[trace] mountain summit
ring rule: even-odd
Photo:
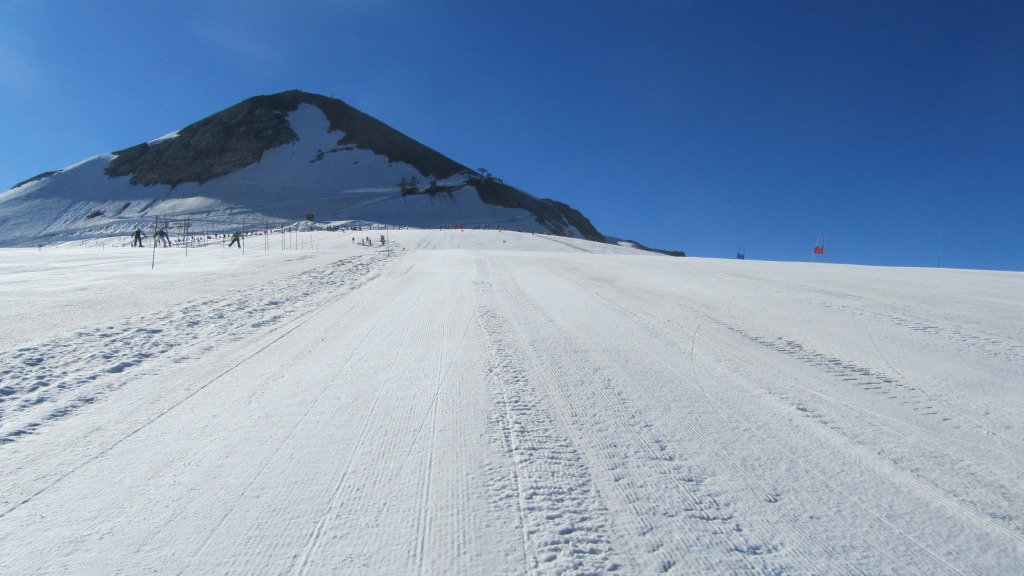
[[[319,150],[315,161],[323,160],[327,153],[335,153],[356,148],[372,151],[387,158],[392,162],[402,162],[416,168],[424,177],[442,179],[472,171],[339,100],[295,90],[272,95],[253,97],[187,127],[179,132],[177,136],[155,144],[145,143],[117,152],[106,171],[108,176],[130,176],[133,184],[165,184],[173,186],[188,182],[204,182],[229,174],[259,161],[267,150],[299,141],[300,137],[290,125],[288,115],[304,104],[312,106],[319,110],[328,121],[328,132],[338,132],[338,139],[330,150]]]
[[[0,194],[0,245],[31,245],[55,240],[121,234],[159,218],[202,221],[208,230],[232,230],[242,225],[256,226],[292,223],[312,213],[319,222],[375,222],[401,226],[432,227],[448,224],[495,226],[605,240],[586,217],[564,203],[535,197],[488,174],[472,170],[337,99],[295,90],[250,98],[166,136],[108,154],[97,156],[61,170],[41,174]]]

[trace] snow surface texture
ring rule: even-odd
[[[577,240],[494,231],[391,231],[393,254],[351,242],[380,232],[308,233],[315,250],[286,250],[251,239],[246,249],[161,249],[151,271],[152,251],[99,245],[0,250],[0,412],[0,574],[495,574],[668,573],[1017,574],[1024,560],[1024,274],[681,259]]]
[[[228,233],[240,228],[291,223],[314,211],[319,221],[339,220],[368,221],[427,228],[448,224],[500,226],[527,231],[548,232],[528,210],[484,204],[475,188],[465,184],[469,175],[461,174],[435,182],[450,189],[450,193],[401,195],[399,182],[416,178],[421,191],[433,181],[409,165],[351,145],[338,145],[345,133],[332,130],[322,110],[310,104],[302,104],[286,118],[300,140],[265,151],[260,162],[203,183],[186,183],[173,187],[166,185],[131,185],[129,176],[109,178],[104,173],[114,156],[110,154],[97,156],[0,194],[0,246],[35,246],[73,237],[96,238],[128,233],[136,228],[152,229],[155,215],[165,220],[190,218],[195,228]],[[150,144],[176,137],[174,133],[152,140]],[[577,228],[566,226],[577,238],[583,236]]]

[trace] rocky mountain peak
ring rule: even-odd
[[[331,130],[345,133],[337,144],[355,146],[388,157],[391,161],[404,162],[414,167],[427,177],[446,178],[456,173],[470,170],[340,100],[295,90],[276,94],[253,97],[190,125],[180,131],[176,137],[166,139],[154,144],[144,143],[114,153],[115,157],[105,171],[109,177],[130,176],[132,184],[143,185],[164,184],[174,186],[187,182],[205,182],[258,162],[266,150],[290,143],[298,139],[285,117],[303,103],[317,106],[329,120]]]

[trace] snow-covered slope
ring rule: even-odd
[[[187,216],[193,226],[219,233],[299,222],[312,212],[319,222],[359,221],[418,227],[452,225],[501,227],[604,240],[585,217],[564,204],[536,198],[460,165],[335,99],[294,91],[253,98],[176,132],[125,150],[95,157],[67,168],[31,179],[0,195],[0,246],[48,244],[74,238],[93,238],[126,234],[138,227],[151,230],[157,217],[173,227],[180,227]]]
[[[245,248],[160,249],[141,250],[98,243],[0,251],[0,561],[0,574],[226,573],[367,574],[765,573],[1014,574],[1024,562],[1024,274],[670,258],[606,244],[504,231],[391,230],[391,254],[379,245],[379,232],[319,232],[249,239]],[[354,242],[372,235],[374,248]]]

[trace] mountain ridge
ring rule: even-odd
[[[498,227],[579,237],[598,242],[609,241],[581,212],[562,202],[533,196],[486,173],[477,172],[338,99],[291,89],[277,94],[254,96],[204,118],[170,134],[25,180],[0,196],[0,245],[31,245],[56,239],[121,234],[152,221],[152,217],[205,219],[224,231],[237,227],[240,219],[284,225],[312,213],[324,222],[359,221],[418,227],[447,225]]]
[[[176,137],[165,139],[154,145],[144,143],[113,153],[116,157],[105,171],[109,177],[130,176],[133,184],[166,184],[172,186],[187,182],[204,182],[230,173],[259,161],[266,150],[296,141],[299,137],[291,128],[285,117],[303,104],[311,104],[321,110],[329,121],[330,130],[345,133],[336,146],[351,145],[379,153],[394,161],[405,162],[417,168],[421,174],[443,179],[469,169],[406,136],[382,122],[339,100],[296,90],[252,97],[183,128]]]

